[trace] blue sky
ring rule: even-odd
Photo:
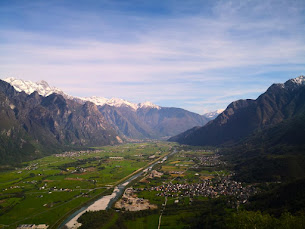
[[[180,107],[202,114],[206,112],[225,107],[231,102],[238,99],[255,98],[269,87],[272,83],[284,82],[289,79],[305,74],[305,0],[221,1],[150,0],[146,1],[109,0],[95,1],[60,0],[56,1],[0,0],[0,78],[13,77],[34,81],[45,80],[51,85],[61,88],[68,94],[76,96],[87,96],[118,97],[134,102],[152,101],[158,105]]]

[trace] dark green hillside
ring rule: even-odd
[[[266,129],[257,132],[238,144],[232,147],[224,149],[223,151],[227,158],[229,160],[236,164],[235,168],[238,178],[245,181],[268,181],[287,180],[305,177],[305,143],[304,139],[305,133],[305,115],[300,115]]]
[[[257,211],[258,210],[269,213],[273,215],[279,216],[284,213],[287,212],[295,213],[305,209],[305,179],[300,179],[280,186],[273,189],[267,192],[262,193],[253,197],[250,199],[251,203],[246,209]]]

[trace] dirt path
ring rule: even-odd
[[[160,229],[161,221],[163,212],[164,212],[167,202],[167,196],[165,196],[165,200],[163,208],[161,211],[161,213],[159,217],[158,229]]]

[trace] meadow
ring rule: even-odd
[[[163,185],[163,184],[190,183],[200,182],[201,176],[208,176],[211,178],[218,175],[216,172],[222,171],[221,167],[212,166],[215,171],[209,171],[206,167],[199,171],[194,171],[193,166],[197,163],[194,159],[198,156],[207,155],[213,155],[213,151],[199,151],[195,150],[187,151],[179,150],[179,146],[176,146],[178,152],[168,158],[165,162],[156,165],[152,168],[164,174],[160,177],[148,178],[150,172],[131,184],[134,190],[139,190],[135,192],[139,198],[143,198],[149,200],[149,202],[158,206],[158,209],[132,212],[121,210],[123,209],[111,209],[107,211],[102,211],[94,213],[86,213],[81,218],[81,222],[85,223],[83,228],[126,228],[130,229],[139,228],[158,228],[160,214],[162,213],[161,228],[187,228],[191,225],[191,221],[203,210],[210,206],[209,198],[201,196],[196,196],[192,197],[179,195],[167,196],[158,195],[161,191],[151,190],[151,188]],[[103,221],[104,217],[109,217],[111,224],[111,226]],[[167,198],[166,206],[164,206],[165,200]]]
[[[151,143],[127,144],[115,146],[109,146],[92,148],[92,150],[79,152],[67,152],[63,154],[54,155],[46,157],[33,161],[24,163],[19,167],[9,171],[2,171],[0,174],[0,228],[15,228],[20,224],[48,224],[51,228],[55,228],[61,221],[75,210],[85,204],[100,196],[105,195],[111,192],[113,186],[137,170],[146,166],[156,159],[169,153],[173,145],[172,143],[153,142]]]

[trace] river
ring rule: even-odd
[[[115,187],[113,193],[110,195],[103,196],[99,199],[93,202],[90,202],[85,206],[81,208],[72,214],[65,220],[62,222],[58,228],[60,229],[66,226],[70,229],[75,229],[81,226],[81,224],[77,222],[77,219],[83,214],[87,211],[94,211],[105,210],[113,205],[123,193],[126,187],[129,183],[137,178],[142,175],[145,170],[142,170],[137,173],[126,180],[125,180],[119,184]],[[155,165],[169,156],[170,156],[177,152],[175,148],[174,151],[155,162],[148,167],[147,170],[151,170],[153,167]]]

